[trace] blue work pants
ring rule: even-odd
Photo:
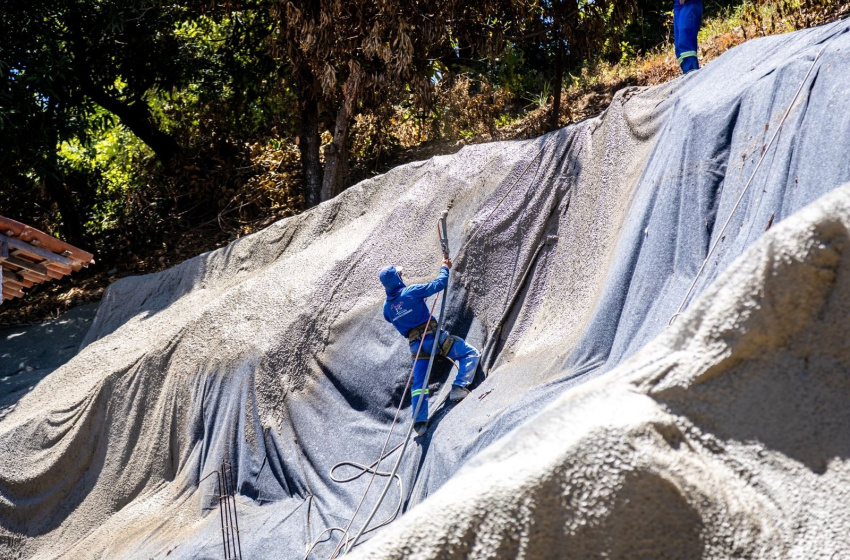
[[[433,350],[439,353],[441,347],[450,334],[442,330],[440,338],[440,345],[434,349],[434,333],[429,333],[425,337],[420,354],[420,359],[414,361],[413,380],[411,391],[412,399],[412,409],[414,413],[419,399],[424,396],[424,401],[415,420],[420,423],[428,420],[428,387],[423,387],[428,365],[428,358]],[[479,351],[458,337],[453,337],[454,341],[447,357],[454,362],[458,370],[453,385],[466,387],[473,381],[480,357]],[[419,347],[419,340],[410,345],[411,354],[415,355]]]
[[[697,56],[697,45],[698,33],[702,23],[703,5],[702,0],[674,0],[674,35],[675,53],[684,75],[699,68],[699,64]]]

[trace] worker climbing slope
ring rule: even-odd
[[[383,309],[384,318],[408,339],[412,356],[414,360],[413,379],[411,394],[414,413],[420,398],[425,398],[416,416],[414,427],[417,434],[422,435],[427,429],[428,407],[428,387],[424,385],[429,360],[433,351],[453,361],[457,365],[458,371],[449,396],[450,401],[458,402],[469,394],[468,386],[473,381],[480,357],[478,350],[468,344],[462,339],[442,330],[437,338],[438,342],[435,349],[436,321],[432,319],[425,302],[427,298],[444,290],[448,282],[451,260],[444,258],[439,274],[436,279],[426,284],[405,285],[402,278],[402,269],[391,266],[384,268],[379,275],[387,296]]]

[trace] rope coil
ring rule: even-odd
[[[329,532],[340,531],[342,536],[334,551],[329,558],[334,558],[343,546],[347,552],[353,544],[349,545],[351,539],[349,532],[354,521],[362,506],[375,479],[378,475],[381,461],[391,454],[402,445],[399,444],[387,453],[389,442],[399,418],[404,402],[403,396],[396,410],[394,418],[378,459],[371,464],[367,469],[372,475],[360,501],[346,527],[330,527],[321,532],[318,537],[308,544],[304,559],[308,558],[313,549],[319,544],[323,535]],[[335,482],[345,482],[353,480],[366,473],[366,469],[349,480],[337,480],[334,473],[340,466],[347,464],[361,466],[360,464],[350,461],[344,461],[334,465],[331,469],[330,476]],[[400,510],[402,492],[400,492],[400,501],[393,516],[372,529],[373,530],[388,524]],[[439,296],[433,300],[425,327],[430,324]],[[411,370],[404,388],[403,395],[407,393],[413,378],[413,366]],[[421,352],[425,337],[422,337],[416,354],[417,358]],[[402,491],[401,479],[394,474],[390,478],[390,482],[396,477]],[[360,536],[366,531],[361,530]]]

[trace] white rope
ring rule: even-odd
[[[507,197],[513,190],[530,167],[543,152],[550,140],[554,137],[554,133],[543,145],[540,149],[531,159],[520,174],[517,177],[490,213],[476,228],[468,239],[457,253],[455,258],[459,257],[473,240],[480,231],[483,226],[488,222],[495,212],[501,205]]]
[[[669,320],[668,325],[671,325],[682,312],[695,287],[697,282],[718,245],[724,238],[725,231],[732,219],[750,186],[764,159],[778,135],[787,118],[794,107],[800,94],[809,78],[826,46],[826,44],[818,53],[798,89],[788,108],[785,112],[780,122],[768,144],[764,148],[756,166],[714,242],[711,246],[707,255],[699,269],[676,312]]]

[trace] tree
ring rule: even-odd
[[[307,188],[307,207],[337,195],[345,184],[348,173],[349,129],[356,113],[373,111],[388,100],[397,100],[404,96],[411,97],[415,105],[425,110],[431,101],[437,62],[449,56],[461,45],[473,47],[478,51],[495,51],[505,32],[504,22],[514,21],[502,15],[512,13],[512,2],[491,1],[471,3],[454,0],[434,0],[425,2],[348,0],[275,0],[270,14],[277,27],[272,47],[289,62],[299,94],[301,118],[299,145]],[[321,169],[319,128],[324,124],[333,131],[333,142],[324,149],[325,165]]]
[[[79,210],[70,191],[64,183],[56,152],[59,142],[64,139],[82,133],[81,114],[78,110],[79,96],[68,92],[65,87],[70,62],[56,42],[46,43],[38,40],[40,24],[51,17],[50,11],[35,9],[27,14],[6,10],[0,11],[3,32],[0,50],[3,62],[0,68],[4,75],[0,100],[0,163],[6,171],[2,180],[6,189],[16,182],[48,193],[56,203],[62,215],[65,237],[78,244],[83,238],[83,228]]]
[[[551,131],[561,126],[559,121],[561,97],[565,72],[570,68],[576,68],[601,53],[608,42],[616,42],[637,6],[637,0],[519,0],[520,19],[524,23],[522,36],[514,39],[520,42],[544,43],[553,66],[552,92],[553,104],[549,125]]]
[[[0,94],[0,161],[18,172],[1,179],[7,188],[25,190],[35,180],[58,206],[66,239],[81,242],[87,210],[79,204],[92,198],[79,191],[91,188],[84,180],[70,184],[56,153],[61,143],[74,139],[84,143],[93,131],[118,120],[154,151],[166,172],[173,173],[180,164],[216,147],[208,144],[187,154],[197,130],[182,134],[182,121],[194,128],[203,105],[230,112],[219,120],[230,128],[219,137],[229,138],[238,133],[237,127],[265,103],[278,72],[266,52],[265,39],[270,29],[262,11],[246,15],[199,1],[157,0],[47,0],[31,4],[20,2],[7,4],[0,12],[0,56],[3,82]],[[175,96],[191,89],[195,105],[183,104],[196,114],[181,115],[169,110]]]
[[[33,4],[7,3],[0,12],[0,73],[0,161],[4,166],[0,199],[28,205],[34,188],[58,209],[65,238],[79,242],[102,215],[102,208],[120,206],[115,197],[105,202],[103,190],[114,190],[115,174],[67,160],[69,143],[79,152],[91,149],[105,133],[121,139],[128,129],[141,156],[122,160],[139,163],[137,173],[126,173],[139,185],[121,190],[147,209],[133,214],[136,225],[153,213],[158,220],[209,221],[225,210],[254,202],[233,202],[251,167],[247,147],[272,138],[276,142],[297,136],[308,207],[334,196],[348,184],[352,122],[364,115],[374,127],[400,108],[417,118],[438,122],[445,102],[435,103],[435,86],[451,84],[455,72],[481,73],[481,88],[489,89],[507,52],[534,52],[535,77],[555,80],[552,128],[556,126],[564,73],[584,62],[614,37],[634,0],[483,0],[474,3],[457,0],[236,0],[222,4],[200,0],[45,0]],[[332,141],[322,149],[320,132],[330,130]],[[121,134],[108,132],[121,125]]]

